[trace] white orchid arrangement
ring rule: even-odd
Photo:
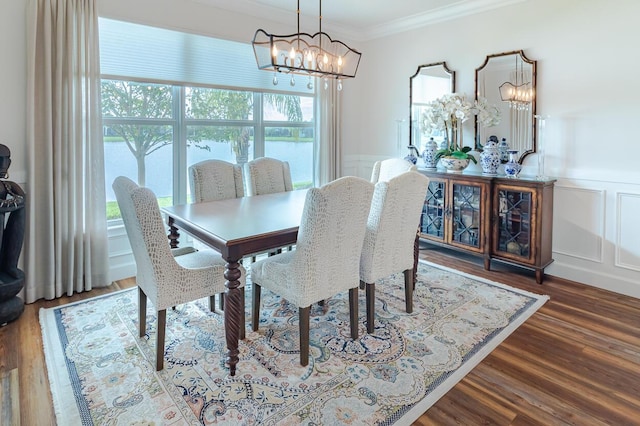
[[[501,118],[501,111],[494,105],[489,104],[487,99],[479,96],[479,99],[475,101],[474,108],[474,112],[477,117],[479,123],[484,127],[492,127],[500,124]]]
[[[434,131],[444,131],[448,141],[448,147],[437,152],[436,157],[449,156],[462,159],[468,158],[477,163],[475,157],[468,153],[472,147],[462,147],[462,137],[461,124],[472,116],[477,115],[479,123],[486,127],[494,126],[500,123],[501,115],[500,111],[495,105],[490,105],[485,98],[480,98],[474,102],[469,102],[463,94],[451,93],[442,96],[428,103],[423,114],[423,128],[426,134],[430,134]]]

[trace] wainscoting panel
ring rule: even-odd
[[[130,277],[135,276],[136,272],[136,265],[124,226],[121,224],[116,226],[109,226],[108,231],[109,259],[110,266],[109,277],[111,281],[114,281]]]
[[[602,190],[578,188],[556,184],[554,194],[554,219],[553,248],[554,252],[584,260],[601,263],[603,259],[603,243],[605,231],[605,218],[606,192]]]
[[[617,214],[615,264],[616,266],[629,269],[640,272],[640,217],[637,212],[640,212],[640,193],[617,192],[616,195],[616,207]]]

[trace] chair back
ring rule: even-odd
[[[244,197],[244,181],[243,177],[242,166],[224,161],[215,159],[210,159],[199,162],[189,167],[188,171],[189,175],[189,180],[192,202],[202,202]]]
[[[385,159],[387,160],[377,161],[374,165],[371,177],[371,182],[376,183],[380,181],[387,181],[398,175],[408,171],[417,171],[417,166],[406,160],[398,158]]]
[[[131,245],[137,268],[136,280],[138,284],[155,305],[157,303],[158,293],[158,277],[163,275],[163,271],[167,271],[177,265],[168,243],[167,235],[156,197],[150,189],[139,186],[134,182],[123,176],[119,176],[114,181],[112,186],[115,193],[129,241]]]
[[[268,157],[261,157],[245,163],[244,167],[245,177],[247,188],[247,195],[251,196],[290,191],[293,190],[290,168],[288,162]]]
[[[359,265],[366,228],[367,217],[373,193],[373,184],[359,177],[342,177],[319,188],[312,188],[308,190],[298,233],[296,249],[293,253],[293,272],[297,277],[296,281],[306,287],[300,293],[306,293],[306,299],[312,303],[329,298],[338,293],[359,286]]]
[[[376,184],[370,209],[360,265],[360,277],[365,282],[370,283],[394,273],[413,268],[414,256],[414,244],[429,183],[429,179],[423,175],[414,171],[403,173],[387,181],[381,181]]]

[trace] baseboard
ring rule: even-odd
[[[640,285],[636,280],[627,278],[601,271],[583,268],[557,260],[545,269],[545,274],[585,284],[591,286],[640,299]]]

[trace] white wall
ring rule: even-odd
[[[343,167],[345,173],[367,177],[373,160],[397,154],[397,119],[409,119],[409,78],[420,64],[443,61],[456,72],[457,90],[473,99],[475,87],[475,69],[483,63],[486,55],[522,49],[529,58],[537,60],[538,113],[548,115],[545,166],[545,173],[558,178],[555,194],[554,235],[553,246],[555,262],[546,271],[550,274],[640,297],[640,175],[636,153],[638,144],[636,124],[640,119],[640,80],[637,75],[640,61],[636,44],[640,37],[640,28],[636,22],[640,12],[640,2],[633,0],[610,2],[606,0],[530,0],[523,3],[366,43],[361,47],[363,55],[357,79],[345,85],[343,135],[346,142]],[[523,174],[536,175],[537,158],[534,154],[525,159]],[[469,145],[473,139],[473,122],[465,123],[465,140]]]
[[[634,71],[640,67],[640,56],[634,43],[640,39],[640,30],[635,21],[640,14],[640,2],[636,0],[529,0],[523,3],[354,46],[363,52],[358,77],[344,84],[343,165],[345,173],[368,177],[375,159],[397,155],[397,119],[409,119],[409,78],[420,64],[445,60],[457,74],[457,90],[473,97],[475,68],[482,64],[486,55],[523,49],[528,57],[538,61],[538,113],[551,115],[547,129],[546,173],[557,177],[554,223],[554,263],[546,271],[551,274],[640,297],[640,202],[640,177],[635,156],[637,141],[634,127],[640,115],[640,107],[636,99],[640,91],[640,80]],[[12,150],[11,180],[24,183],[26,174],[25,130],[26,56],[26,2],[22,0],[4,0],[0,8],[0,76],[5,83],[0,102],[0,141]],[[180,0],[97,0],[102,16],[166,27],[248,42],[258,27],[294,32],[294,23],[287,29],[283,25],[211,8],[196,1]],[[523,173],[535,174],[536,157],[527,157]],[[473,124],[468,122],[464,139],[470,143],[473,138]],[[627,155],[615,158],[603,151],[610,147]]]

